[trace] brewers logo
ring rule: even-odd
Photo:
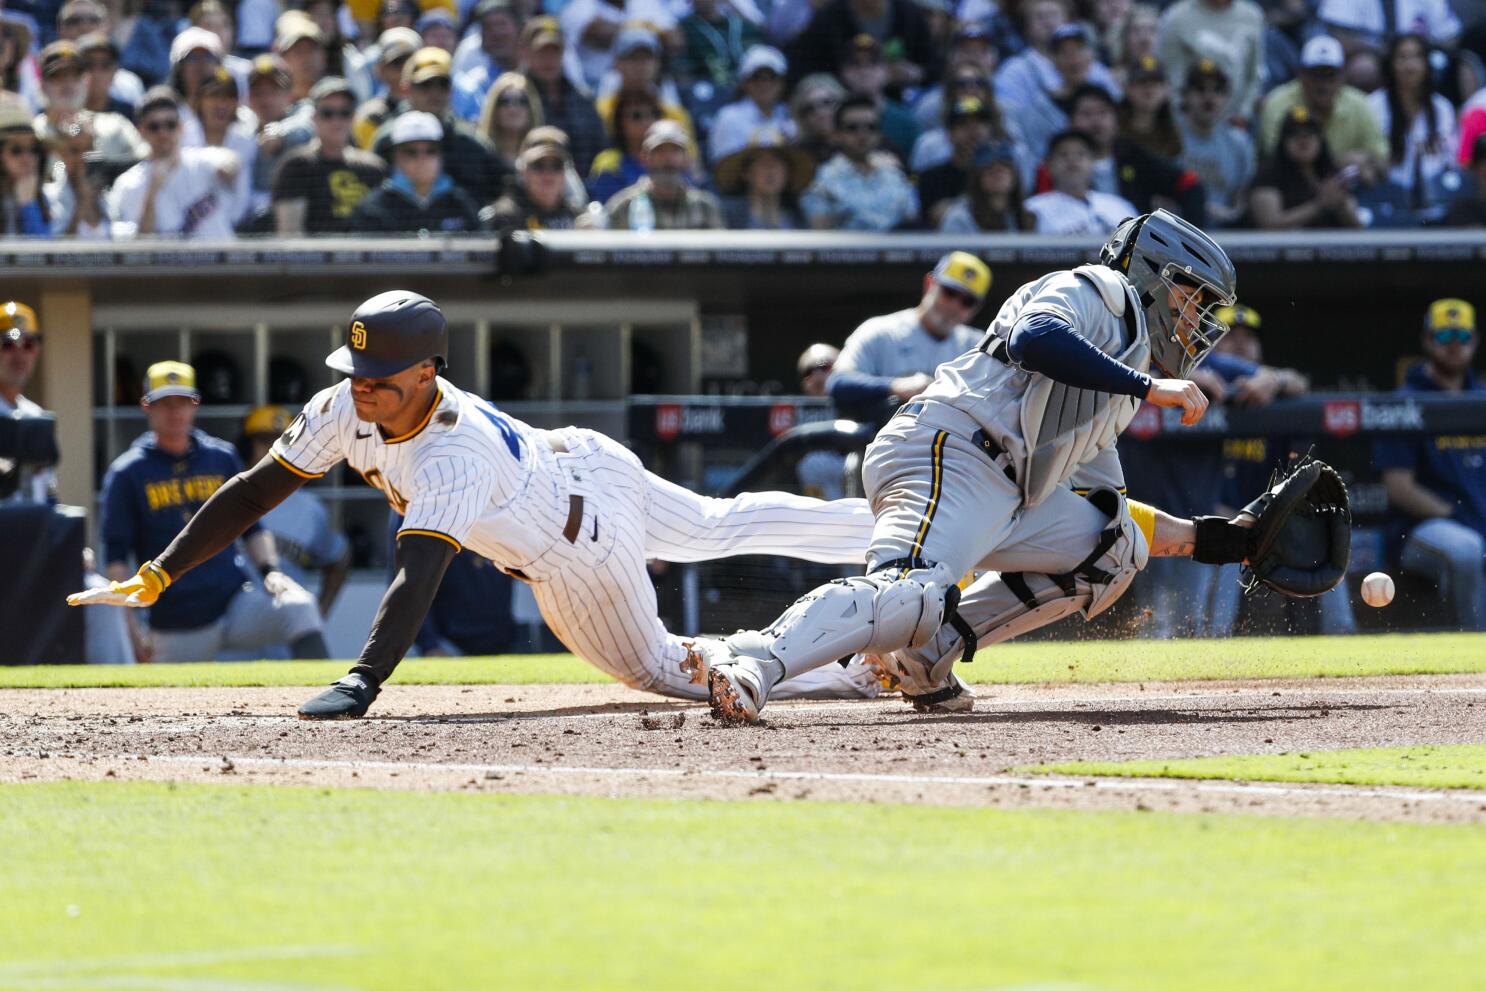
[[[358,350],[364,350],[367,343],[367,334],[364,324],[359,320],[352,323],[351,329],[350,342],[353,349]]]

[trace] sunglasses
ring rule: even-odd
[[[40,147],[35,144],[6,144],[4,147],[4,154],[10,157],[40,157],[41,153]]]
[[[86,25],[99,25],[103,22],[101,17],[93,14],[77,14],[68,16],[61,21],[62,26],[70,28]]]
[[[325,120],[351,119],[354,115],[354,111],[349,108],[334,108],[324,107],[316,110],[315,114],[317,118]]]
[[[18,335],[8,334],[0,338],[0,350],[18,350],[24,353],[36,351],[40,344],[40,336],[27,333],[21,333]]]
[[[559,173],[563,172],[565,167],[563,162],[559,159],[551,158],[546,158],[531,162],[525,167],[530,171],[542,173]]]
[[[962,290],[938,282],[939,293],[944,297],[968,309],[972,309],[978,306],[980,302],[978,298]]]
[[[148,133],[171,132],[175,131],[179,126],[179,120],[175,118],[148,121],[141,124],[140,129]]]
[[[1474,337],[1474,332],[1465,328],[1442,328],[1431,331],[1431,338],[1436,344],[1443,345],[1454,343],[1468,344]]]
[[[875,121],[870,122],[864,121],[854,121],[852,122],[846,122],[841,125],[841,130],[848,133],[876,133],[879,129],[879,124]]]
[[[422,144],[418,145],[407,145],[396,148],[397,154],[404,157],[413,158],[438,157],[441,153],[438,146],[430,144]]]

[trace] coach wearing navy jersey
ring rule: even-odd
[[[149,367],[143,406],[150,428],[113,462],[105,478],[101,499],[103,544],[108,578],[123,581],[135,572],[129,561],[146,562],[157,556],[215,491],[244,468],[233,446],[193,427],[199,400],[193,368],[181,362],[165,361]],[[243,545],[263,576],[262,588],[253,582],[234,545],[229,545],[166,589],[149,609],[149,635],[134,631],[138,660],[175,661],[213,660],[223,650],[253,650],[288,642],[293,657],[328,657],[315,598],[280,572],[273,537],[255,523],[244,532]]]

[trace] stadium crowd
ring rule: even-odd
[[[0,13],[0,236],[99,239],[165,235],[194,238],[607,227],[632,230],[697,228],[994,231],[1104,234],[1120,217],[1164,205],[1206,226],[1278,229],[1486,225],[1486,3],[1461,0],[1179,0],[1159,7],[1129,0],[384,0],[197,0],[13,0]]]

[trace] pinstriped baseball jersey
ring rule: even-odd
[[[438,397],[425,420],[404,436],[388,438],[377,427],[356,417],[349,379],[314,395],[270,451],[283,466],[305,477],[320,477],[343,459],[384,495],[405,520],[398,533],[431,534],[472,550],[506,569],[521,569],[533,578],[546,577],[538,561],[562,534],[569,510],[569,488],[552,449],[539,431],[496,410],[491,404],[438,378]]]

